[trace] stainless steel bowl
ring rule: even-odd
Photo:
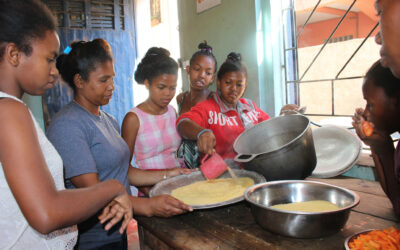
[[[259,225],[272,232],[283,235],[298,238],[316,238],[333,234],[340,230],[346,223],[351,209],[359,203],[359,197],[355,192],[336,186],[313,181],[287,180],[285,181],[275,181],[254,185],[246,190],[244,197],[251,205],[252,214]],[[327,212],[299,212],[287,211],[270,208],[270,206],[278,204],[296,202],[309,201],[312,200],[325,200],[333,203],[340,207],[340,209]]]

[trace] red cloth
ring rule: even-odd
[[[222,102],[217,93],[214,93],[212,97],[204,101],[199,103],[188,112],[181,115],[177,120],[177,124],[184,119],[189,119],[193,121],[203,128],[210,129],[212,130],[216,139],[216,152],[221,155],[223,159],[230,159],[234,158],[236,154],[233,148],[233,144],[238,136],[247,128],[254,126],[256,124],[269,119],[269,115],[264,112],[256,106],[254,102],[245,98],[241,98],[239,101],[236,109],[229,108]]]

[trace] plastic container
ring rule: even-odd
[[[226,171],[228,166],[220,155],[216,153],[212,154],[214,155],[206,155],[202,158],[200,167],[201,171],[206,178],[211,180],[215,179],[221,175]]]

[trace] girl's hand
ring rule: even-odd
[[[148,216],[169,217],[180,214],[193,211],[192,207],[169,195],[159,195],[161,196],[156,196],[148,199],[149,205],[149,212]]]
[[[102,212],[98,217],[102,224],[108,221],[105,226],[105,230],[109,230],[111,228],[116,224],[123,218],[123,221],[119,231],[122,235],[129,223],[132,218],[133,210],[132,204],[130,200],[129,194],[125,191],[124,193],[118,196],[105,207]]]
[[[175,168],[167,170],[168,174],[167,172],[167,178],[168,178],[184,174],[186,175],[192,173],[190,172],[198,171],[198,169],[193,169],[181,168],[177,167],[179,168]]]
[[[364,132],[362,128],[362,123],[367,120],[363,117],[364,110],[361,108],[357,108],[352,118],[353,122],[352,121],[352,126],[355,128],[356,132],[360,139],[364,140],[367,137]]]
[[[367,121],[363,115],[364,111],[362,108],[357,108],[354,115],[352,119],[353,119],[352,125],[355,129],[357,134],[362,141],[366,144],[370,146],[377,146],[383,143],[386,143],[389,135],[383,131],[376,130],[373,123]],[[367,126],[371,126],[372,127],[367,127]]]
[[[298,105],[294,104],[286,104],[286,105],[282,107],[280,111],[280,115],[295,114],[298,112],[299,112],[300,107]]]
[[[208,132],[204,132],[199,138],[198,137],[197,144],[199,151],[200,152],[211,155],[215,152],[216,140],[215,136],[214,135],[211,131],[206,131]]]

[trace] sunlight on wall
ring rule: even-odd
[[[257,48],[257,65],[260,67],[262,64],[264,60],[264,38],[263,40],[264,35],[262,23],[263,15],[261,12],[259,19],[257,21],[256,30]]]
[[[180,49],[178,25],[177,0],[161,1],[161,23],[152,27],[151,24],[150,0],[136,0],[135,5],[135,12],[137,32],[137,44],[138,56],[136,60],[136,65],[138,65],[148,49],[151,47],[163,47],[170,51],[171,57],[177,60],[180,56]],[[145,86],[133,82],[134,86],[134,105],[136,106],[144,101],[148,98],[148,91]],[[178,72],[177,92],[176,95],[178,95],[182,85],[181,72]],[[176,102],[174,97],[170,104],[176,108]]]
[[[347,41],[329,44],[326,47],[302,80],[306,80],[333,79],[354,51],[364,39],[353,39]],[[300,106],[307,106],[307,113],[330,114],[332,109],[331,102],[332,89],[331,88],[331,81],[322,81],[310,83],[300,83]],[[365,102],[363,99],[361,87],[363,80],[362,78],[355,79],[335,80],[335,97],[335,114],[342,115],[352,115],[356,107],[365,107]],[[367,70],[375,61],[379,59],[379,46],[375,42],[373,37],[368,39],[338,78],[345,77],[363,76]],[[299,70],[301,76],[322,45],[298,48],[299,62]]]

